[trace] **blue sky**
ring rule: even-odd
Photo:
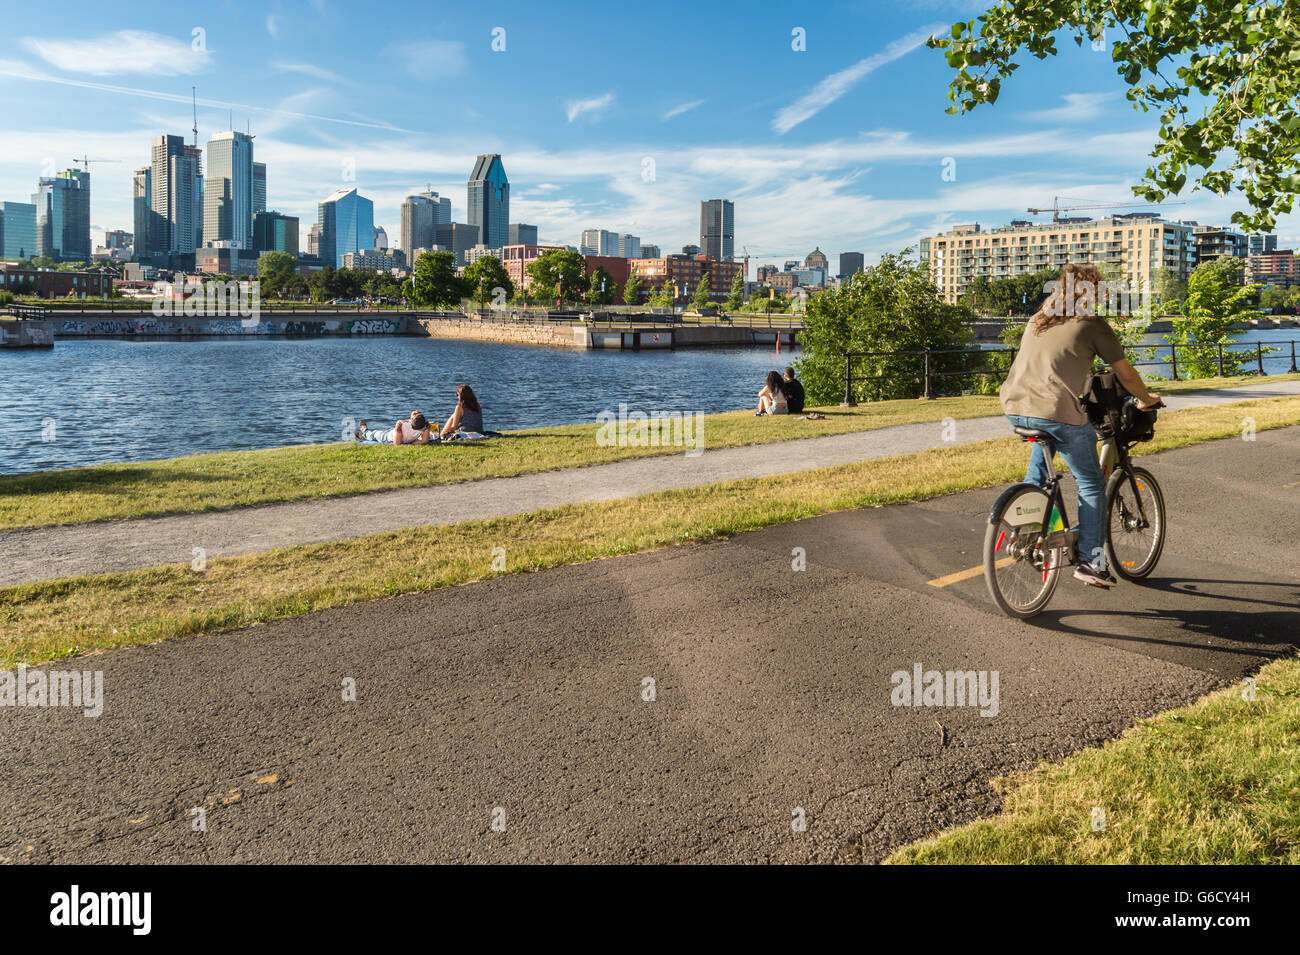
[[[231,124],[256,133],[255,158],[268,164],[268,205],[314,222],[316,203],[341,185],[355,185],[376,203],[375,219],[397,243],[401,198],[429,186],[451,198],[456,220],[465,218],[465,180],[478,152],[501,152],[512,187],[512,220],[539,224],[543,241],[576,244],[584,227],[631,232],[672,252],[697,239],[699,200],[723,196],[736,201],[737,248],[749,247],[751,266],[822,251],[864,251],[870,261],[954,222],[1000,224],[1060,195],[1127,203],[1155,137],[1155,120],[1128,105],[1108,54],[1065,42],[1060,57],[1027,63],[1006,85],[999,103],[960,117],[944,114],[950,72],[941,54],[919,45],[924,35],[983,8],[962,0],[797,4],[757,3],[617,5],[568,2],[468,4],[213,1],[186,12],[173,3],[19,5],[7,9],[0,58],[7,105],[0,120],[0,199],[27,201],[39,175],[71,165],[74,155],[112,161],[92,164],[92,228],[131,228],[131,170],[148,162],[149,138],[163,132],[191,135],[190,87],[198,86],[200,143]],[[1197,193],[1165,211],[1171,217],[1225,223],[1240,200]],[[1284,244],[1300,244],[1300,223],[1291,215],[1277,228]],[[794,29],[804,30],[806,50],[791,49]],[[956,179],[941,176],[948,157]]]

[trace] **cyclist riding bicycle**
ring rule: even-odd
[[[1097,434],[1079,400],[1096,356],[1110,365],[1123,387],[1136,398],[1140,409],[1149,410],[1159,405],[1160,395],[1149,392],[1137,371],[1125,358],[1123,347],[1105,317],[1097,315],[1097,302],[1103,279],[1095,266],[1066,264],[1060,279],[1051,284],[1049,298],[1026,325],[1020,348],[1000,392],[1001,407],[1013,426],[1037,429],[1050,435],[1075,478],[1079,492],[1078,560],[1073,576],[1092,586],[1108,588],[1117,582],[1106,567],[1104,509],[1105,484],[1097,449]],[[1025,481],[1042,486],[1047,482],[1043,445],[1034,442]]]

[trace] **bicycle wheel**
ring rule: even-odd
[[[1123,470],[1116,471],[1111,478],[1107,493],[1108,530],[1106,548],[1109,565],[1117,575],[1129,581],[1137,581],[1149,575],[1159,560],[1166,538],[1166,519],[1163,495],[1153,475],[1144,468],[1132,467],[1132,482]]]
[[[983,550],[984,575],[991,597],[1000,609],[1009,616],[1026,619],[1036,615],[1049,601],[1057,585],[1061,568],[1065,561],[1065,547],[1044,547],[1047,535],[1060,530],[1061,517],[1053,512],[1049,516],[1050,500],[1042,489],[1032,484],[1020,484],[1008,489],[999,499],[990,515]]]

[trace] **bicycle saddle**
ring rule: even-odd
[[[1037,429],[1014,426],[1013,431],[1025,440],[1034,439],[1049,442],[1054,440],[1051,435],[1041,430]]]

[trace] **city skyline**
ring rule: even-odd
[[[1060,194],[1126,204],[1155,138],[1155,119],[1132,111],[1105,52],[1067,49],[1047,64],[1029,62],[995,107],[963,117],[945,116],[948,67],[922,44],[927,33],[980,8],[978,4],[929,0],[902,10],[878,4],[777,16],[761,3],[744,20],[671,2],[665,9],[690,10],[694,31],[680,34],[667,24],[647,24],[633,45],[616,26],[596,24],[580,43],[530,7],[508,3],[490,13],[435,17],[412,31],[393,29],[418,8],[396,5],[389,16],[341,25],[347,9],[323,1],[307,11],[234,5],[219,16],[181,16],[159,3],[139,7],[139,30],[105,9],[73,3],[70,17],[32,8],[16,11],[0,47],[0,73],[17,96],[0,127],[0,200],[26,202],[41,175],[54,175],[84,154],[112,164],[93,166],[92,244],[99,245],[104,231],[132,227],[132,171],[149,162],[147,142],[163,133],[192,144],[190,86],[197,86],[199,147],[232,126],[257,136],[257,161],[267,164],[266,206],[310,223],[320,200],[340,188],[357,188],[375,202],[375,223],[398,235],[402,200],[430,189],[452,198],[452,221],[470,221],[462,189],[478,154],[500,153],[509,169],[513,220],[539,225],[539,241],[576,244],[582,231],[592,227],[639,235],[671,250],[697,242],[699,202],[722,195],[736,203],[736,247],[747,246],[754,262],[778,262],[814,248],[864,251],[869,262],[960,222],[1003,224]],[[1228,224],[1240,197],[1191,194],[1166,216]],[[705,52],[745,84],[741,95],[672,68]],[[375,69],[349,72],[338,67],[339,44],[351,44]],[[1300,245],[1298,219],[1290,214],[1275,229],[1283,246]],[[560,11],[579,16],[582,5],[560,4]]]

